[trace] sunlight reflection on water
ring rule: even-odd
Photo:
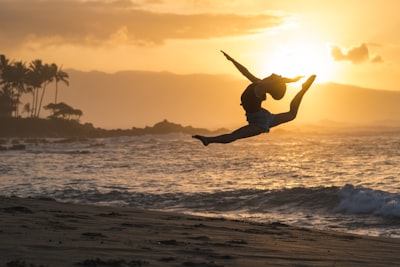
[[[41,178],[43,186],[75,185],[79,187],[92,180],[98,188],[105,187],[115,184],[130,190],[155,193],[178,192],[206,192],[220,190],[251,188],[276,189],[297,187],[340,186],[347,184],[359,185],[391,192],[398,192],[400,187],[398,180],[400,156],[400,138],[395,136],[388,138],[372,136],[324,136],[298,137],[290,135],[265,135],[249,140],[242,140],[229,145],[212,145],[205,147],[184,135],[170,135],[166,136],[151,136],[94,140],[68,144],[46,144],[27,148],[27,152],[2,152],[1,173],[18,179]]]

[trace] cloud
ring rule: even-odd
[[[369,60],[373,63],[383,63],[383,58],[381,56],[377,55],[375,56]]]
[[[264,14],[252,15],[228,14],[212,14],[208,13],[196,14],[185,14],[154,12],[142,9],[140,5],[127,0],[107,1],[85,1],[61,0],[57,1],[45,0],[2,0],[0,4],[0,37],[3,46],[16,46],[28,43],[44,45],[74,44],[94,46],[108,44],[118,41],[136,45],[160,45],[171,39],[204,39],[237,36],[261,32],[266,28],[278,26],[284,22],[280,16]]]
[[[368,46],[364,43],[360,44],[362,45],[350,47],[347,51],[343,52],[343,50],[340,46],[336,45],[333,45],[330,47],[331,51],[331,55],[335,61],[350,61],[354,64],[357,64],[365,62],[380,63],[384,62],[382,57],[378,55],[372,56],[370,55]]]

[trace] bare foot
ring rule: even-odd
[[[207,141],[207,137],[202,136],[198,135],[194,135],[191,137],[199,140],[203,143],[204,146],[208,146],[209,142]]]
[[[316,77],[316,75],[311,75],[302,85],[302,89],[307,89],[311,86],[314,81]]]

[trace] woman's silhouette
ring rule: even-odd
[[[291,101],[289,111],[284,113],[274,114],[263,108],[261,104],[266,98],[267,93],[277,100],[282,99],[286,91],[286,83],[297,82],[304,76],[298,76],[294,78],[287,78],[274,74],[271,75],[263,79],[259,79],[252,74],[243,66],[223,51],[221,51],[229,61],[231,61],[240,72],[252,82],[241,95],[241,103],[246,113],[248,124],[228,134],[208,137],[199,135],[191,136],[194,138],[198,139],[206,146],[212,143],[229,143],[239,139],[246,138],[258,135],[262,133],[269,132],[269,129],[278,125],[294,120],[297,114],[299,106],[303,97],[314,81],[317,75],[310,76],[302,85],[302,88]]]

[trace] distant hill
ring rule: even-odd
[[[83,111],[82,121],[92,123],[96,126],[110,129],[121,128],[142,127],[167,118],[173,121],[196,127],[215,129],[223,127],[232,129],[246,123],[243,110],[240,105],[240,94],[248,84],[247,80],[239,75],[235,76],[201,74],[181,75],[165,72],[128,71],[111,74],[99,72],[84,72],[72,70],[67,70],[70,76],[70,86],[66,88],[63,84],[59,90],[60,100],[65,102]],[[299,114],[294,123],[316,123],[320,121],[328,121],[375,125],[383,123],[392,124],[400,124],[400,92],[363,88],[333,83],[318,84],[318,76],[316,82],[304,98]],[[264,105],[273,112],[282,112],[288,110],[290,100],[300,87],[302,83],[297,83],[289,86],[288,93],[284,100],[279,102],[269,98]],[[52,98],[51,93],[47,95]]]
[[[241,86],[239,81],[227,76],[202,74],[180,75],[164,72],[152,72],[134,71],[120,72],[113,74],[109,74],[97,72],[90,72],[68,71],[70,75],[70,87],[60,89],[60,98],[65,102],[84,111],[82,121],[89,122],[104,128],[119,128],[144,127],[167,118],[173,121],[188,125],[213,129],[224,127],[229,127],[238,123],[242,117],[243,113],[241,109],[238,96],[245,82]]]
[[[320,120],[330,120],[340,122],[349,122],[357,124],[367,124],[371,125],[390,124],[398,124],[400,127],[400,91],[388,91],[373,89],[369,89],[346,85],[331,83],[325,84],[318,84],[305,96],[303,105],[301,106],[300,117],[308,117],[311,122],[311,117],[314,113]]]

